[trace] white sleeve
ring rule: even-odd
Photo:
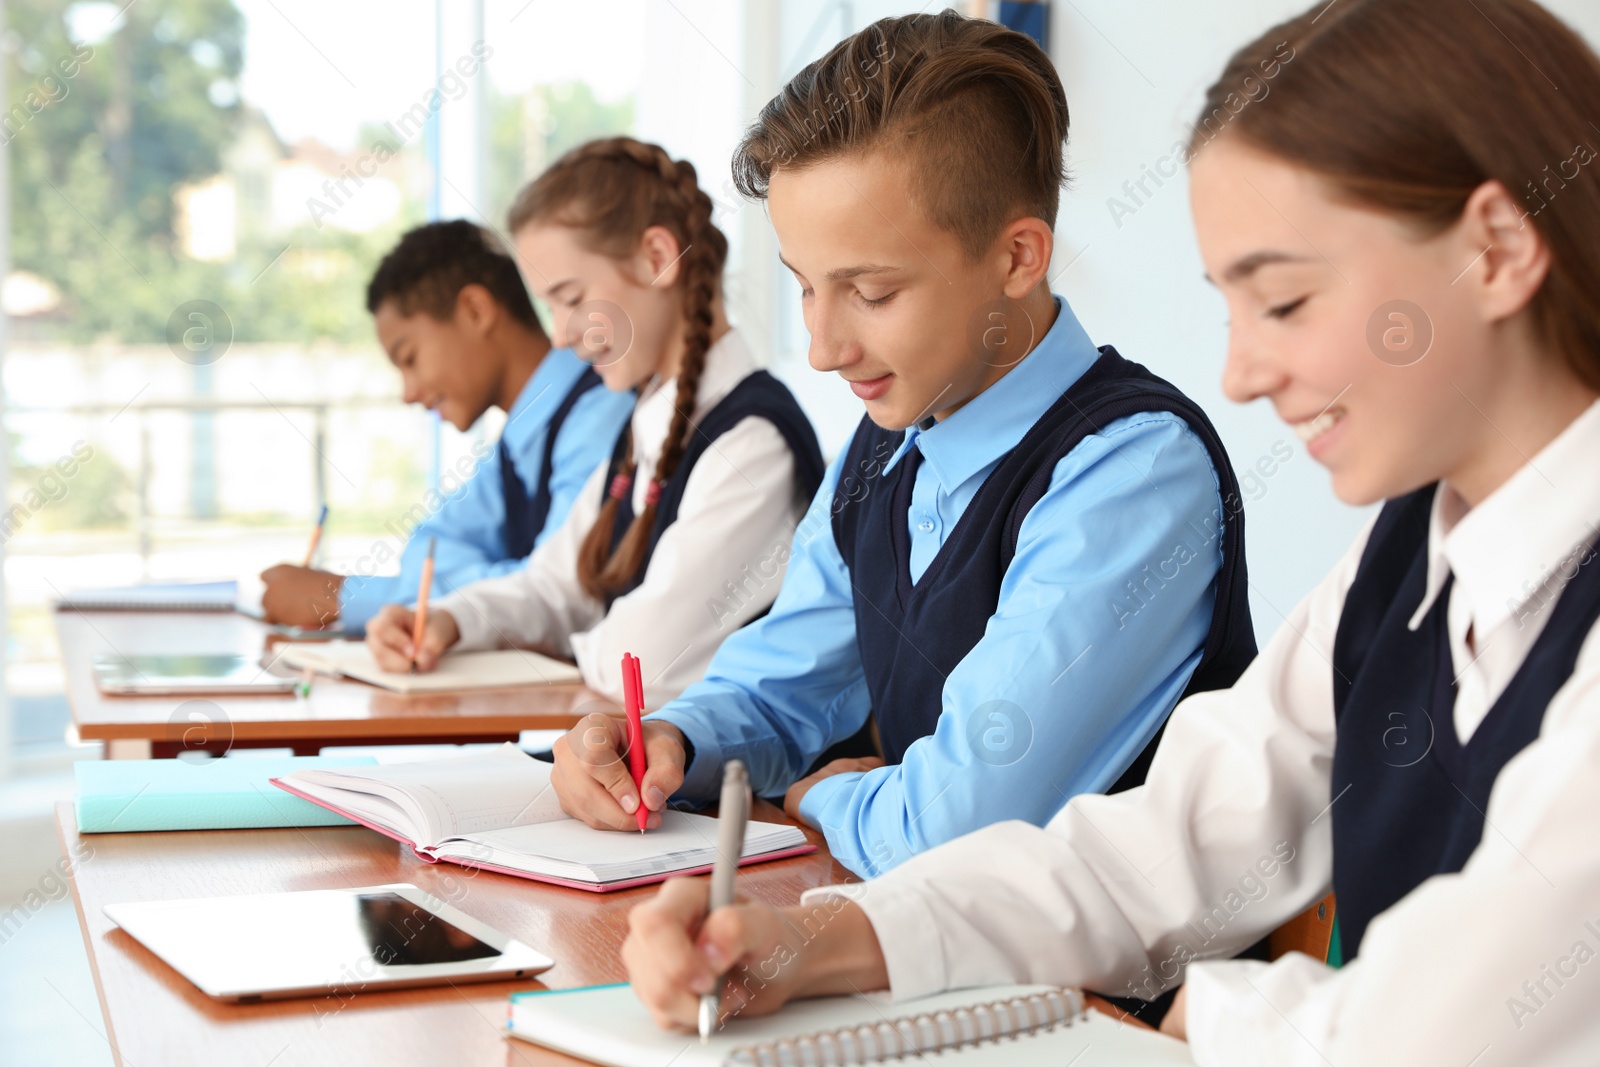
[[[874,927],[886,957],[892,990],[898,999],[949,989],[1008,982],[1047,982],[1090,987],[1106,994],[1151,997],[1177,982],[1190,959],[1233,954],[1303,909],[1329,889],[1332,855],[1327,809],[1334,735],[1330,658],[1341,606],[1371,525],[1333,570],[1300,604],[1232,689],[1192,695],[1174,710],[1144,786],[1112,796],[1079,795],[1042,829],[1017,821],[994,824],[931,850],[863,886],[811,891],[806,899],[831,891],[859,901]]]
[[[640,657],[647,709],[659,707],[678,696],[690,683],[700,680],[722,640],[771,604],[783,579],[794,531],[808,502],[796,486],[793,454],[781,433],[766,419],[750,416],[724,433],[702,454],[686,481],[676,520],[660,537],[640,587],[614,601],[609,612],[571,639],[571,646],[588,687],[619,700],[621,696],[620,657],[626,651]]]
[[[1295,953],[1274,963],[1220,962],[1196,966],[1189,974],[1187,1025],[1196,1060],[1203,1064],[1459,1064],[1464,1065],[1593,1064],[1600,1041],[1600,851],[1595,848],[1593,813],[1600,809],[1600,634],[1599,626],[1587,637],[1572,676],[1546,710],[1540,737],[1505,765],[1489,795],[1483,839],[1460,873],[1432,877],[1370,923],[1357,960],[1336,971]]]
[[[896,997],[1009,981],[1051,982],[1148,997],[1181,979],[1189,961],[1230,956],[1314,902],[1331,887],[1330,774],[1333,745],[1331,650],[1340,610],[1371,524],[1343,560],[1294,612],[1232,690],[1193,696],[1176,708],[1145,786],[1116,796],[1077,796],[1044,830],[1014,822],[989,827],[928,852],[873,882],[807,892],[806,902],[831,893],[858,900],[874,925]],[[1600,638],[1590,634],[1572,677],[1548,707],[1540,738],[1506,765],[1490,794],[1484,838],[1460,874],[1432,877],[1369,925],[1358,959],[1337,971],[1297,953],[1268,964],[1223,959],[1189,966],[1186,1020],[1192,1054],[1200,1064],[1470,1064],[1591,1063],[1600,1038],[1594,983],[1600,980],[1600,867],[1591,814],[1600,808]]]
[[[467,650],[539,645],[570,656],[570,634],[594,625],[603,613],[602,605],[584,591],[576,575],[579,550],[597,516],[608,460],[598,465],[577,496],[561,526],[534,550],[523,568],[506,575],[471,583],[435,601],[436,609],[450,611],[462,635],[456,648]]]

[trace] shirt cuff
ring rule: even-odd
[[[1332,1033],[1331,999],[1314,997],[1317,987],[1340,973],[1302,954],[1290,953],[1272,964],[1256,961],[1230,960],[1190,964],[1185,973],[1185,1026],[1191,1051],[1197,1063],[1268,1062],[1289,1067],[1327,1064],[1322,1054]]]
[[[390,577],[351,575],[345,575],[339,591],[340,611],[338,621],[342,629],[359,630],[384,606],[392,600],[392,592],[389,587],[393,582]]]
[[[717,738],[708,730],[703,730],[701,721],[693,708],[669,704],[650,714],[652,720],[667,722],[681,730],[689,746],[688,761],[683,782],[673,798],[705,802],[716,799],[720,796],[724,756]]]
[[[842,788],[851,788],[866,772],[848,772],[829,776],[814,783],[801,800],[799,807],[801,817],[814,828],[822,829],[826,824],[824,815],[833,793]],[[860,846],[860,842],[856,842],[857,852],[864,851]]]
[[[449,611],[455,621],[459,632],[459,639],[452,649],[460,651],[487,650],[500,647],[499,634],[481,610],[459,593],[452,593],[432,602],[431,610]]]
[[[866,882],[816,888],[801,894],[802,906],[830,898],[845,898],[860,906],[871,924],[886,962],[891,994],[895,1000],[906,1000],[945,991],[950,987],[949,972],[934,912],[911,879],[897,878],[892,874]]]

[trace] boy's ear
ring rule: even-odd
[[[458,294],[456,302],[455,317],[458,326],[470,333],[480,336],[487,335],[498,321],[500,308],[496,300],[484,286],[475,283],[464,286]]]
[[[641,235],[638,253],[643,283],[668,289],[674,285],[681,271],[681,261],[687,249],[681,247],[675,235],[664,226],[656,225],[646,228]]]
[[[1003,231],[998,245],[1006,270],[1004,289],[1006,296],[1014,300],[1019,300],[1026,296],[1048,277],[1054,242],[1052,230],[1043,220],[1033,217],[1024,217],[1011,221]]]
[[[1551,260],[1548,245],[1520,202],[1499,181],[1488,181],[1478,187],[1469,197],[1459,224],[1462,247],[1458,250],[1462,258],[1473,262],[1457,281],[1475,286],[1477,302],[1485,320],[1493,322],[1508,318],[1524,310],[1548,276]]]

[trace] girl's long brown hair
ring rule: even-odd
[[[593,141],[571,150],[520,192],[510,210],[508,224],[513,233],[533,223],[565,225],[578,231],[582,242],[593,251],[619,259],[632,257],[646,228],[659,225],[673,234],[681,248],[680,270],[685,348],[677,379],[674,415],[651,479],[661,487],[676,473],[690,440],[699,382],[705,365],[728,246],[726,238],[712,221],[713,202],[699,187],[695,169],[688,161],[674,160],[662,147],[625,137]],[[630,428],[622,468],[580,550],[578,576],[585,591],[600,600],[625,588],[640,571],[658,511],[653,491],[612,553],[620,494],[630,492],[636,464]]]
[[[1346,0],[1334,5],[1319,0],[1311,10],[1272,29],[1236,53],[1208,94],[1188,147],[1191,157],[1218,136],[1238,136],[1257,148],[1318,174],[1342,200],[1406,219],[1423,236],[1435,235],[1458,221],[1473,190],[1496,179],[1516,198],[1551,252],[1550,273],[1528,307],[1537,332],[1586,385],[1600,390],[1600,130],[1591,120],[1600,99],[1600,59],[1572,29],[1532,0]]]

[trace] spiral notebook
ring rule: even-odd
[[[145,583],[131,586],[75,589],[59,597],[56,603],[57,610],[110,611],[230,612],[236,609],[237,583],[231,580],[220,581]]]
[[[1046,986],[1007,986],[972,989],[895,1003],[885,993],[796,1001],[772,1016],[733,1017],[702,1046],[697,1037],[657,1029],[627,984],[571,990],[522,993],[511,996],[510,1035],[566,1054],[613,1067],[817,1067],[920,1060],[928,1054],[939,1053],[938,1063],[1006,1065],[1010,1067],[1159,1067],[1193,1064],[1186,1044],[1085,1008],[1078,992]]]

